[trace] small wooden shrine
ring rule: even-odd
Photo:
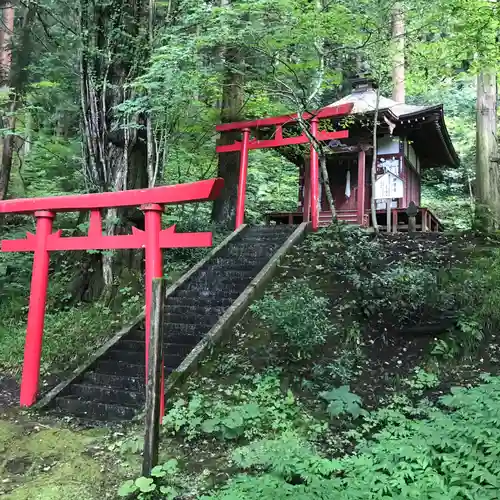
[[[391,225],[398,230],[406,230],[408,226],[407,208],[412,201],[418,207],[417,228],[423,231],[439,231],[442,225],[431,212],[421,205],[421,173],[428,168],[456,167],[459,161],[446,127],[442,105],[422,106],[399,103],[377,94],[374,84],[368,79],[358,79],[351,94],[321,109],[301,116],[294,115],[221,125],[217,127],[218,132],[242,130],[242,140],[218,145],[217,152],[237,151],[241,152],[240,179],[238,193],[237,226],[243,222],[248,149],[277,147],[290,158],[290,146],[309,143],[313,137],[327,146],[326,165],[330,188],[334,201],[334,215],[320,179],[317,149],[310,145],[302,156],[293,158],[300,168],[297,211],[266,214],[267,222],[294,223],[311,220],[313,228],[331,223],[333,216],[341,220],[366,227],[371,225],[370,213],[372,189],[376,192],[377,222],[384,227],[387,223],[388,202],[391,206]],[[378,107],[378,118],[376,154],[373,149],[374,118]],[[376,155],[376,184],[372,186],[371,172],[374,154]],[[309,133],[303,132],[306,121],[309,126]]]

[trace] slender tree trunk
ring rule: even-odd
[[[373,132],[373,154],[371,172],[372,193],[371,194],[371,208],[372,224],[376,233],[379,231],[377,220],[376,208],[375,189],[376,178],[377,156],[378,141],[377,140],[378,125],[379,107],[380,95],[380,91],[377,87],[376,92],[376,103],[374,119]]]
[[[10,88],[9,102],[3,120],[4,127],[8,132],[3,139],[3,143],[0,167],[0,200],[5,199],[8,191],[13,160],[13,154],[16,141],[16,115],[21,97],[28,82],[28,68],[31,62],[32,55],[31,32],[36,8],[35,3],[29,1],[24,8],[18,41],[12,52],[12,37],[14,26],[14,8],[10,2],[3,11],[4,19],[3,45],[1,56],[1,63],[3,87],[7,81]]]
[[[498,158],[497,129],[497,78],[495,69],[488,69],[479,74],[477,80],[477,112],[476,119],[477,131],[476,154],[476,196],[477,200],[476,215],[479,225],[484,229],[491,229],[498,227],[500,214],[499,199]]]
[[[325,192],[332,215],[332,219],[336,216],[335,203],[333,195],[331,189],[327,167],[326,156],[323,152],[319,156],[322,179],[325,191]]]
[[[394,5],[392,11],[392,46],[393,68],[392,72],[393,90],[393,101],[404,103],[405,101],[405,35],[404,12],[404,8],[402,2],[397,1]]]

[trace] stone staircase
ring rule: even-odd
[[[242,292],[292,233],[296,227],[289,225],[246,227],[218,253],[168,297],[165,313],[166,320],[164,332],[164,356],[166,376],[176,369],[190,351],[210,330],[226,310]],[[58,414],[94,423],[124,421],[132,419],[142,409],[145,402],[144,382],[145,372],[145,334],[143,324],[121,339],[86,371],[63,390],[52,403]]]

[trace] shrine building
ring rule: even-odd
[[[377,93],[374,83],[368,79],[359,79],[352,83],[354,88],[351,94],[319,110],[308,113],[227,124],[216,126],[219,132],[232,132],[228,141],[222,133],[217,149],[218,153],[240,151],[240,172],[237,207],[236,227],[243,223],[248,159],[250,149],[275,148],[299,167],[298,203],[296,211],[267,213],[266,222],[295,224],[310,220],[314,229],[330,224],[333,218],[365,227],[371,226],[372,166],[374,154],[373,142],[374,120],[377,108]],[[400,103],[379,95],[378,104],[375,193],[378,225],[385,227],[388,215],[387,202],[391,203],[391,225],[394,230],[408,230],[408,217],[406,210],[412,201],[418,207],[417,228],[423,231],[437,231],[442,229],[441,223],[430,210],[421,206],[421,174],[425,169],[458,167],[459,160],[446,127],[442,105],[422,106]],[[312,138],[323,145],[330,189],[334,202],[334,214],[322,183],[317,147],[312,146]],[[234,139],[236,131],[241,131],[241,139]]]

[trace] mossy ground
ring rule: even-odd
[[[136,471],[139,464],[138,457],[124,455],[113,453],[109,450],[109,441],[117,439],[107,429],[91,429],[87,430],[62,427],[56,422],[34,420],[23,414],[10,414],[7,418],[4,414],[4,420],[0,420],[0,497],[10,500],[98,500],[105,498],[114,498],[117,486],[130,474],[130,470]]]

